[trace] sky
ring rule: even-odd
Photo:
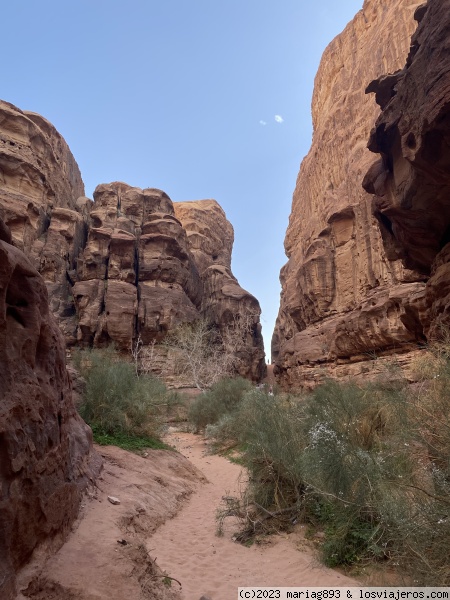
[[[324,49],[362,7],[363,0],[117,0],[18,0],[1,4],[3,58],[0,85],[0,97],[22,109],[40,113],[54,125],[67,142],[80,168],[89,198],[98,184],[119,180],[140,188],[155,187],[164,190],[174,202],[214,198],[223,207],[236,232],[231,269],[241,285],[259,300],[266,353],[270,358],[270,342],[279,306],[279,270],[285,264],[284,241],[299,166],[311,143],[312,130],[310,105],[315,75]]]

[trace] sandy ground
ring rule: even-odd
[[[96,447],[103,457],[104,467],[96,488],[89,491],[83,503],[79,519],[65,544],[53,555],[45,548],[41,548],[27,568],[19,575],[19,593],[17,600],[28,598],[35,600],[171,600],[179,597],[179,593],[163,584],[163,576],[145,549],[145,540],[166,520],[174,516],[192,492],[202,485],[203,477],[187,459],[175,452],[158,450],[148,451],[147,456],[142,457],[115,447]],[[120,499],[120,505],[113,505],[108,500],[108,495]]]
[[[197,435],[177,432],[169,435],[167,441],[177,448],[181,454],[168,451],[149,451],[147,456],[138,456],[114,447],[98,448],[104,459],[104,468],[97,488],[90,490],[84,501],[80,517],[67,541],[57,553],[52,556],[44,547],[20,576],[18,600],[198,600],[203,596],[216,600],[230,600],[237,597],[237,586],[358,585],[355,581],[318,564],[311,549],[305,544],[301,526],[293,534],[274,536],[269,545],[245,547],[232,541],[237,524],[231,519],[227,520],[223,537],[217,537],[216,512],[223,496],[237,494],[241,468],[222,457],[207,454],[204,440]],[[108,501],[108,496],[118,497],[120,504],[115,506]]]
[[[229,600],[236,597],[238,586],[336,586],[359,585],[356,581],[318,564],[313,552],[305,543],[301,525],[293,534],[273,536],[269,545],[246,547],[232,541],[233,534],[236,530],[236,522],[229,520],[222,537],[217,537],[216,513],[223,495],[237,495],[241,468],[220,456],[207,454],[203,438],[187,433],[172,433],[167,440],[208,478],[208,483],[194,493],[176,517],[168,521],[153,534],[146,544],[150,553],[156,555],[158,563],[167,573],[181,582],[183,600],[199,600],[203,594],[214,600]]]

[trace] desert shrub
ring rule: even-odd
[[[226,377],[217,382],[208,390],[199,395],[192,404],[189,411],[189,419],[194,425],[197,431],[204,429],[207,425],[217,423],[222,416],[232,413],[237,407],[241,401],[244,393],[252,387],[252,383],[242,377]]]
[[[326,540],[322,548],[324,562],[330,566],[386,556],[390,549],[388,525],[381,518],[379,504],[385,496],[390,497],[391,489],[387,482],[395,480],[411,470],[411,464],[392,450],[403,440],[401,425],[404,421],[406,404],[403,389],[399,386],[360,386],[330,382],[315,390],[304,404],[304,424],[307,443],[302,456],[303,473],[310,491],[329,506],[329,513],[325,523]]]
[[[248,483],[238,505],[233,505],[234,514],[245,517],[246,524],[240,538],[245,541],[252,534],[290,526],[292,521],[298,519],[321,526],[326,534],[321,553],[324,561],[329,566],[393,558],[417,584],[448,585],[450,578],[449,562],[450,550],[450,483],[449,402],[450,376],[449,361],[440,352],[436,372],[424,385],[412,389],[397,379],[364,386],[329,382],[302,399],[280,395],[272,398],[256,390],[247,392],[236,410],[219,420],[207,431],[219,440],[234,437],[244,449],[244,462],[248,470]]]
[[[408,446],[404,448],[413,457],[415,466],[413,477],[405,481],[398,481],[397,486],[403,493],[403,502],[407,509],[407,514],[401,513],[395,521],[395,525],[403,542],[403,546],[399,561],[412,573],[414,580],[423,585],[450,585],[450,365],[450,344],[448,338],[443,341],[432,345],[424,351],[414,366],[417,384],[410,389],[408,396],[409,411],[408,416]]]
[[[166,394],[166,388],[162,382],[147,375],[137,377],[134,366],[130,363],[120,359],[112,349],[106,350],[91,350],[80,352],[76,355],[75,360],[76,365],[86,382],[83,401],[80,407],[80,414],[93,429],[94,433],[99,436],[152,436],[157,434],[159,427],[160,407],[165,404]]]

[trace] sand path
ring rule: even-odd
[[[232,541],[235,524],[229,522],[222,537],[217,537],[215,516],[223,495],[237,494],[241,467],[220,456],[207,455],[204,440],[196,435],[176,432],[169,435],[167,441],[192,462],[208,479],[208,483],[200,485],[178,514],[159,528],[147,541],[147,549],[156,557],[159,566],[182,583],[182,593],[184,600],[199,600],[203,594],[214,600],[231,600],[237,597],[237,587],[242,586],[336,586],[359,585],[356,581],[318,564],[311,549],[305,547],[301,526],[293,534],[274,536],[270,545],[245,547]]]

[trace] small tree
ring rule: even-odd
[[[175,374],[186,380],[189,384],[201,390],[208,389],[224,377],[235,375],[238,371],[242,360],[240,352],[247,342],[247,338],[251,333],[254,319],[250,314],[243,317],[237,316],[225,327],[220,331],[205,318],[200,319],[192,323],[182,324],[168,334],[164,341],[164,345],[169,349],[169,353],[174,360]],[[168,369],[172,369],[171,361],[168,361]]]

